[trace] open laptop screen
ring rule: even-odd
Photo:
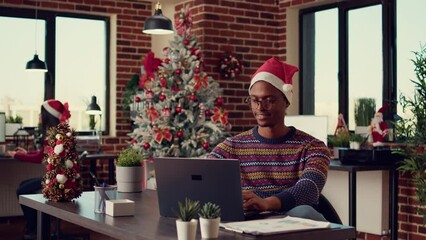
[[[242,197],[239,161],[234,159],[217,159],[195,158],[181,158],[166,157],[154,159],[154,165],[156,176],[160,215],[167,217],[176,217],[174,210],[178,212],[178,201],[184,203],[186,197],[191,199],[200,201],[201,206],[208,201],[217,204],[221,207],[221,219],[225,221],[231,221],[244,220],[244,213],[242,205]]]

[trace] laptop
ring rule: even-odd
[[[178,202],[184,203],[186,197],[192,200],[199,200],[201,206],[207,202],[215,203],[221,207],[221,220],[226,221],[240,221],[249,218],[244,212],[242,205],[242,197],[239,160],[233,159],[218,159],[162,157],[164,158],[155,158],[154,163],[157,185],[158,198],[160,215],[166,217],[176,217],[175,211],[178,212]]]

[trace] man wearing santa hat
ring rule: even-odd
[[[291,126],[286,126],[284,122],[286,111],[292,101],[292,76],[298,71],[297,67],[284,63],[273,57],[268,60],[253,74],[249,90],[249,96],[246,100],[253,113],[258,125],[251,129],[236,136],[228,138],[213,149],[209,156],[211,158],[218,158],[239,159],[241,168],[241,179],[243,191],[243,205],[245,209],[254,209],[262,211],[271,211],[292,216],[325,221],[324,217],[310,206],[317,203],[321,192],[325,184],[330,161],[329,150],[323,142]]]
[[[387,124],[383,120],[383,112],[387,109],[388,105],[385,105],[376,112],[373,119],[372,118],[371,123],[369,127],[371,136],[372,136],[373,144],[374,147],[383,146],[384,144],[384,138],[387,134],[388,132],[388,128]]]
[[[57,125],[61,122],[65,122],[71,117],[70,112],[68,109],[68,103],[64,104],[57,100],[51,99],[42,103],[40,117],[42,137],[42,147],[37,150],[31,151],[18,147],[13,151],[7,151],[6,155],[21,161],[41,164],[45,153],[44,148],[44,141],[46,138],[48,129]],[[36,239],[37,215],[36,210],[23,205],[20,206],[27,221],[24,235],[24,239]],[[42,189],[42,177],[25,180],[21,182],[17,190],[17,196],[27,194],[31,194],[36,193]]]

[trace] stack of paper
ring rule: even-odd
[[[257,220],[245,221],[223,223],[222,222],[220,226],[225,229],[236,232],[257,235],[266,235],[298,231],[303,231],[317,229],[329,228],[331,223],[327,222],[315,221],[313,220],[294,217],[286,216],[281,218],[274,218]]]

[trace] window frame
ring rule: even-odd
[[[55,98],[55,83],[56,61],[56,17],[62,17],[86,19],[99,20],[104,21],[106,25],[106,37],[105,76],[106,76],[105,83],[105,103],[106,109],[103,110],[104,114],[103,114],[105,121],[105,127],[102,131],[102,135],[108,135],[110,127],[110,58],[111,60],[110,52],[111,20],[109,16],[93,15],[78,13],[62,12],[37,9],[37,19],[42,19],[46,21],[45,53],[45,61],[49,70],[44,75],[44,100]],[[0,16],[8,17],[21,18],[35,19],[35,8],[17,8],[0,6]]]
[[[390,111],[386,112],[384,118],[392,120],[396,112],[397,96],[396,61],[396,11],[395,0],[349,0],[303,9],[299,11],[299,36],[300,42],[299,46],[300,66],[300,75],[299,114],[314,114],[314,98],[309,99],[307,96],[314,96],[314,61],[315,41],[309,41],[309,36],[315,28],[309,29],[305,28],[306,22],[303,20],[305,15],[328,9],[337,8],[338,12],[338,41],[339,45],[338,62],[338,100],[338,114],[342,113],[346,122],[348,122],[349,114],[349,82],[348,71],[349,67],[348,62],[348,12],[355,9],[377,5],[382,5],[382,37],[383,55],[382,59],[383,65],[382,94],[383,101],[380,105],[389,104]],[[315,26],[315,20],[313,20],[311,26]],[[311,55],[307,55],[307,51],[311,51]],[[307,79],[311,79],[313,81],[305,80],[305,75]]]

